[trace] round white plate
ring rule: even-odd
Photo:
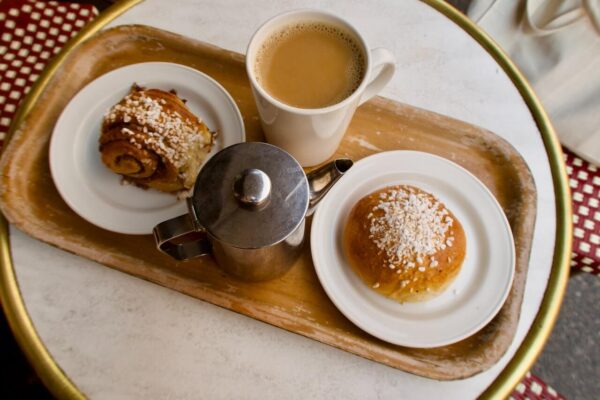
[[[120,176],[110,171],[101,161],[98,143],[103,115],[128,93],[134,82],[143,87],[167,90],[174,89],[181,98],[186,99],[188,108],[206,123],[210,130],[219,132],[211,155],[225,147],[245,140],[244,124],[240,112],[232,98],[221,85],[208,76],[196,70],[178,64],[159,62],[149,62],[126,66],[112,71],[94,80],[75,95],[64,110],[57,122],[50,143],[50,167],[53,179],[62,197],[73,210],[86,220],[104,229],[126,234],[149,234],[156,224],[187,212],[186,202],[173,195],[150,189],[145,190],[132,185],[122,185]]]
[[[473,334],[487,324],[501,308],[509,292],[514,274],[515,254],[513,237],[505,215],[494,197],[480,181],[463,168],[446,159],[426,153],[411,151],[390,151],[371,156],[357,162],[338,182],[319,205],[312,224],[311,243],[313,261],[320,281],[328,295],[341,312],[363,330],[385,341],[404,346],[426,348],[441,346],[456,342]],[[364,196],[383,187],[397,184],[408,184],[416,186],[435,195],[454,213],[463,226],[467,239],[466,257],[458,277],[440,296],[425,302],[400,304],[377,293],[362,282],[349,266],[342,248],[342,233],[352,207]]]

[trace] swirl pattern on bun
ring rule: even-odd
[[[124,180],[145,188],[152,188],[165,192],[181,192],[192,188],[199,170],[211,149],[214,142],[214,135],[203,122],[188,109],[184,100],[180,99],[174,91],[168,92],[157,89],[144,89],[134,84],[128,95],[107,112],[103,121],[99,142],[102,161],[112,171],[123,176]]]
[[[445,205],[432,195],[416,187],[405,185],[397,185],[383,188],[364,197],[355,205],[350,214],[344,233],[344,249],[350,265],[359,277],[369,286],[380,294],[400,302],[415,302],[427,300],[440,294],[452,282],[459,272],[466,253],[466,237],[461,224]]]

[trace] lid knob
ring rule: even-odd
[[[234,196],[242,206],[253,208],[260,207],[266,205],[270,197],[271,189],[271,181],[268,175],[259,169],[250,168],[244,170],[235,178],[233,188]]]

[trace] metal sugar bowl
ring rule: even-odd
[[[153,229],[157,245],[160,250],[178,260],[187,260],[212,253],[221,268],[232,275],[243,280],[260,281],[276,278],[288,271],[300,255],[305,237],[305,217],[313,212],[317,204],[332,186],[353,165],[350,159],[338,159],[317,169],[306,175],[297,161],[285,151],[272,145],[259,142],[245,142],[227,147],[212,157],[201,170],[195,184],[193,194],[188,200],[189,213],[160,223]]]

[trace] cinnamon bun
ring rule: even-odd
[[[157,89],[145,89],[134,84],[129,93],[106,113],[102,126],[99,142],[102,162],[112,171],[123,176],[125,180],[141,187],[152,188],[165,192],[179,192],[188,190],[193,187],[198,171],[209,153],[214,142],[214,135],[203,122],[188,109],[184,100],[180,99],[174,91],[168,92]]]

